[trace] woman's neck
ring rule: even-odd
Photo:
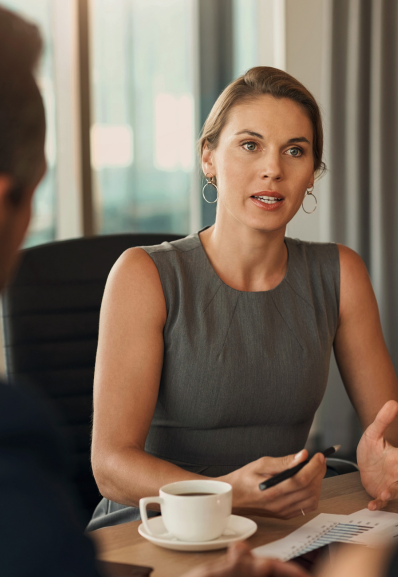
[[[286,273],[288,256],[287,249],[284,241],[285,229],[274,231],[260,231],[251,229],[239,222],[233,223],[229,222],[225,223],[222,219],[216,219],[216,224],[204,231],[200,235],[203,246],[212,265],[219,277],[228,285],[237,290],[251,292],[266,291],[275,288],[283,279]]]

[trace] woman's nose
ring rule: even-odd
[[[262,160],[261,174],[262,178],[268,178],[272,180],[280,180],[282,177],[282,170],[279,153],[267,152],[264,151],[264,156]]]

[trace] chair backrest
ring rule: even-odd
[[[4,340],[7,375],[11,382],[20,380],[31,382],[53,401],[64,424],[65,432],[73,451],[74,478],[84,507],[89,516],[101,499],[92,474],[90,460],[90,448],[93,377],[98,334],[99,312],[106,279],[117,258],[128,248],[135,246],[147,246],[178,239],[182,236],[167,234],[120,234],[55,242],[24,250],[17,275],[3,295],[3,314]]]

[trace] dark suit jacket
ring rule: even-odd
[[[84,527],[78,515],[71,488],[68,483],[66,453],[48,410],[35,398],[34,394],[0,381],[0,573],[2,577],[67,577],[99,577],[95,564],[95,553],[93,544],[83,533]]]

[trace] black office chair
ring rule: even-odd
[[[10,380],[30,382],[51,398],[63,422],[65,433],[71,445],[75,481],[88,519],[101,498],[92,474],[90,459],[90,448],[93,377],[98,334],[99,312],[106,279],[112,266],[123,251],[130,247],[152,245],[183,238],[172,234],[120,234],[55,242],[24,250],[19,270],[15,278],[3,295],[3,314],[4,340],[7,375]]]
[[[327,471],[325,477],[331,477],[359,471],[359,468],[357,464],[351,461],[335,458],[327,458],[326,462],[327,466]]]

